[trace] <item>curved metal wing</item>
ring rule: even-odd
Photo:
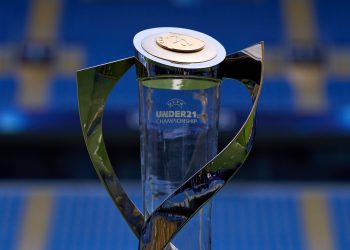
[[[84,139],[93,165],[99,178],[107,190],[113,201],[132,230],[135,235],[139,238],[144,221],[144,217],[137,207],[132,202],[122,187],[120,182],[113,169],[106,150],[102,132],[102,119],[106,101],[109,94],[117,82],[121,77],[135,62],[135,57],[128,58],[94,67],[81,70],[77,72],[78,99],[80,118]]]

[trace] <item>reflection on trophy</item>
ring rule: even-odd
[[[186,29],[165,27],[145,30],[137,34],[134,38],[136,56],[78,71],[77,75],[80,118],[86,145],[96,172],[122,215],[139,241],[139,249],[159,250],[164,249],[211,249],[211,200],[239,169],[250,152],[254,138],[256,109],[262,85],[263,59],[263,42],[235,53],[227,55],[223,46],[213,38],[200,32]],[[141,162],[143,205],[142,212],[134,205],[121,185],[107,155],[102,132],[102,119],[107,97],[120,78],[132,65],[136,65],[137,77],[139,89],[139,118],[141,145]],[[220,108],[220,86],[224,78],[236,79],[245,86],[252,100],[251,111],[237,134],[221,152],[217,153],[219,112]]]

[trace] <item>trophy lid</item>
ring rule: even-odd
[[[164,65],[180,68],[195,69],[212,67],[222,62],[226,56],[226,52],[223,46],[215,39],[203,33],[196,31],[187,29],[170,27],[162,27],[160,28],[154,28],[145,30],[140,32],[135,35],[133,42],[136,49],[142,56]]]

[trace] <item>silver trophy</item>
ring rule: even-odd
[[[227,56],[223,46],[210,36],[196,31],[179,28],[165,27],[145,30],[138,33],[134,38],[136,56],[77,71],[78,96],[80,119],[86,145],[94,167],[101,181],[124,218],[139,241],[139,249],[155,250],[166,249],[211,249],[211,199],[231,178],[240,168],[251,150],[254,138],[255,124],[255,116],[262,85],[263,65],[263,42]],[[137,77],[139,89],[139,118],[141,145],[141,162],[143,205],[143,213],[136,207],[124,190],[110,162],[104,142],[102,128],[102,119],[107,97],[120,78],[132,65],[136,65]],[[241,129],[226,147],[217,155],[218,130],[220,95],[220,88],[223,78],[237,79],[245,86],[252,100],[251,110]]]

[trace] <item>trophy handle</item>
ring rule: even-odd
[[[106,101],[108,96],[115,85],[118,81],[130,67],[134,65],[135,61],[134,57],[128,58],[97,66],[81,70],[77,72],[78,101],[79,109],[80,121],[86,146],[92,162],[98,176],[124,218],[132,230],[139,239],[142,226],[144,222],[144,216],[128,197],[114,171],[108,156],[103,138],[102,123],[102,119]]]
[[[160,250],[164,248],[176,234],[191,218],[206,203],[232,178],[242,165],[250,152],[253,144],[255,131],[255,116],[258,102],[262,86],[263,73],[264,49],[263,42],[235,53],[228,55],[223,62],[219,65],[220,77],[235,79],[243,83],[248,90],[253,103],[251,110],[245,122],[237,134],[227,146],[216,156],[185,182],[156,209],[150,216],[144,224],[139,244],[139,249],[152,250]],[[160,230],[156,229],[161,225]]]

